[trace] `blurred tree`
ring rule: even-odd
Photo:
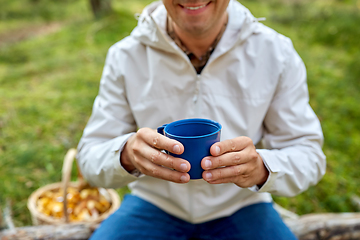
[[[111,2],[111,0],[90,0],[91,7],[94,15],[97,19],[98,18],[112,11]]]

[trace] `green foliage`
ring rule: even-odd
[[[48,21],[61,20],[70,16],[74,16],[74,11],[69,7],[70,3],[72,7],[76,6],[77,10],[81,3],[80,2],[84,3],[84,1],[80,1],[76,3],[72,3],[68,0],[57,1],[53,0],[16,0],[14,1],[0,0],[0,5],[2,6],[1,13],[1,19],[10,20],[14,21],[15,20],[32,20],[30,21],[39,20]]]
[[[30,215],[26,207],[27,199],[31,193],[38,188],[47,184],[60,181],[63,158],[67,150],[72,147],[76,147],[91,111],[93,101],[98,91],[99,81],[107,50],[110,46],[130,33],[136,22],[132,12],[121,9],[97,21],[93,20],[91,12],[85,12],[78,17],[77,13],[87,9],[88,1],[67,1],[60,3],[54,1],[42,3],[56,6],[67,17],[60,22],[60,27],[57,31],[49,33],[44,32],[36,36],[30,36],[25,40],[14,42],[0,42],[0,197],[0,206],[4,204],[6,198],[11,198],[13,205],[13,210],[17,226],[27,225],[31,223]],[[10,11],[18,12],[15,19],[15,14],[7,14],[4,23],[8,22],[12,24],[12,29],[0,31],[0,36],[6,36],[24,28],[24,19],[35,24],[46,26],[48,19],[39,20],[28,12],[28,5],[24,2],[24,9],[19,7],[14,1],[7,1]],[[31,28],[32,24],[26,23],[26,28]],[[127,189],[123,189],[118,192],[125,193]],[[54,18],[61,13],[54,13]],[[0,22],[0,29],[5,29]]]
[[[95,21],[93,17],[87,0],[72,1],[38,0],[0,0],[0,185],[0,207],[4,204],[6,198],[12,199],[15,224],[19,226],[31,224],[30,215],[26,207],[27,199],[33,190],[50,183],[60,181],[63,158],[69,148],[76,147],[91,111],[93,101],[97,93],[103,65],[108,48],[117,41],[128,35],[136,24],[133,14],[140,11],[150,0],[113,0],[113,13]],[[360,34],[359,21],[360,1],[348,0],[285,1],[281,0],[245,0],[241,2],[251,10],[256,17],[266,17],[264,24],[291,38],[296,48],[307,66],[310,102],[321,121],[325,137],[324,151],[327,157],[327,173],[318,185],[293,198],[274,197],[278,203],[300,214],[315,212],[342,212],[355,210],[349,200],[351,195],[360,193],[357,185],[360,181],[358,170],[360,163],[360,110],[358,106],[360,101],[360,67],[359,44]],[[125,188],[119,190],[120,196],[129,191]],[[10,38],[22,32],[25,37]],[[54,28],[44,28],[50,24]],[[74,170],[73,179],[76,175]]]

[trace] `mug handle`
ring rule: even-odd
[[[157,128],[157,132],[163,135],[164,135],[164,128],[168,125],[166,124],[162,125],[162,126]]]

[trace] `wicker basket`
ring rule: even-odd
[[[62,171],[62,182],[55,183],[47,185],[38,189],[31,194],[28,200],[27,206],[31,214],[33,225],[53,225],[60,224],[69,223],[69,218],[68,213],[66,210],[67,208],[66,191],[64,191],[64,216],[66,217],[60,219],[45,215],[45,214],[38,211],[36,207],[36,203],[39,198],[44,192],[53,190],[57,190],[61,188],[66,189],[70,186],[77,188],[84,182],[84,180],[78,168],[78,178],[76,182],[70,182],[71,173],[72,165],[77,153],[76,149],[69,149],[64,159]],[[99,216],[98,218],[92,219],[86,222],[70,222],[75,224],[84,223],[98,224],[119,208],[120,204],[120,200],[119,196],[117,192],[111,189],[105,189],[110,199],[111,206],[109,210]]]

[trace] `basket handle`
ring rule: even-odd
[[[62,187],[64,190],[63,200],[64,206],[64,210],[65,222],[68,223],[69,223],[69,218],[67,210],[67,188],[69,184],[71,177],[71,173],[72,165],[77,153],[77,151],[75,148],[70,148],[65,156],[63,165],[62,170]],[[80,180],[84,179],[83,178],[78,168],[78,179]]]

